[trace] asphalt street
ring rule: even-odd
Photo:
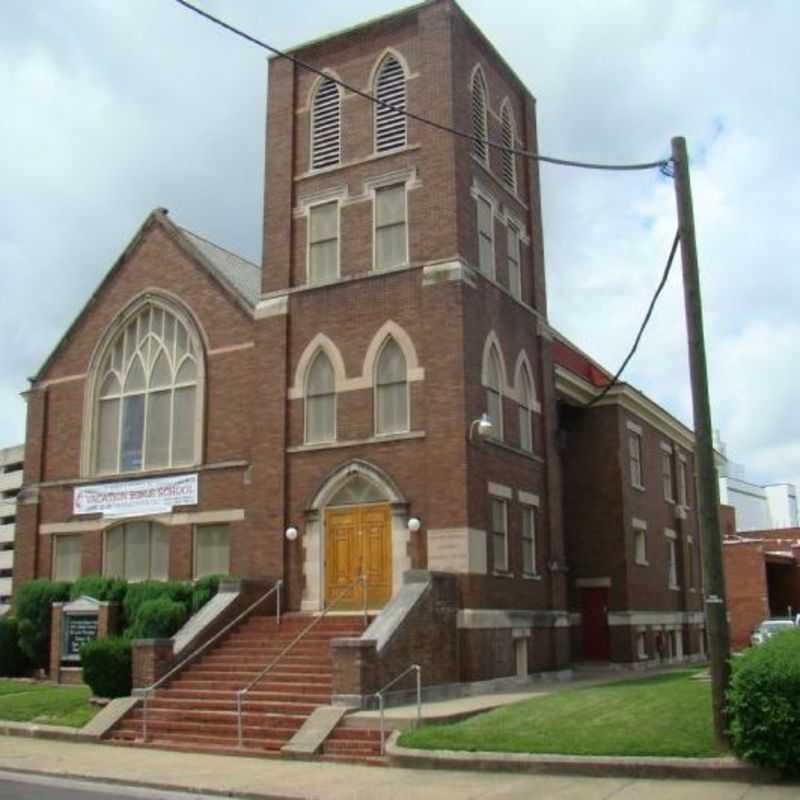
[[[102,800],[106,798],[141,800],[218,800],[224,795],[213,795],[178,792],[121,785],[104,782],[87,781],[18,773],[0,770],[0,800]]]

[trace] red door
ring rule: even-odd
[[[583,653],[585,660],[602,660],[606,661],[610,659],[610,634],[607,615],[608,607],[608,588],[587,588],[582,590],[582,615]]]

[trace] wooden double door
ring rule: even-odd
[[[325,559],[325,573],[326,583],[325,594],[326,606],[330,603],[362,573],[367,577],[367,603],[369,608],[380,608],[391,598],[392,588],[391,510],[388,504],[339,507],[328,509],[325,515],[326,552]],[[363,587],[359,586],[342,598],[335,606],[339,609],[359,609],[363,607]]]

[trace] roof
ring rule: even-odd
[[[261,290],[261,271],[260,267],[190,231],[180,226],[178,229],[227,280],[242,296],[250,306],[255,306],[260,298]]]
[[[110,279],[129,259],[153,227],[158,226],[201,268],[206,270],[211,276],[247,314],[252,315],[260,296],[261,284],[261,269],[256,265],[178,226],[169,218],[166,209],[157,208],[150,213],[123,252],[108,271],[35,375],[28,379],[33,383],[38,381],[56,356],[66,344],[82,317],[96,300]]]

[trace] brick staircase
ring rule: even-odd
[[[331,640],[336,637],[361,635],[364,621],[360,616],[326,616],[247,694],[242,706],[243,748],[238,747],[236,692],[251,682],[314,618],[306,614],[283,615],[280,626],[274,617],[251,616],[154,693],[148,701],[147,722],[148,746],[179,750],[276,756],[316,708],[330,703],[332,682]],[[324,759],[381,763],[379,736],[376,731],[349,729],[340,725],[324,745]],[[143,744],[143,713],[141,702],[110,731],[110,741],[118,743]]]

